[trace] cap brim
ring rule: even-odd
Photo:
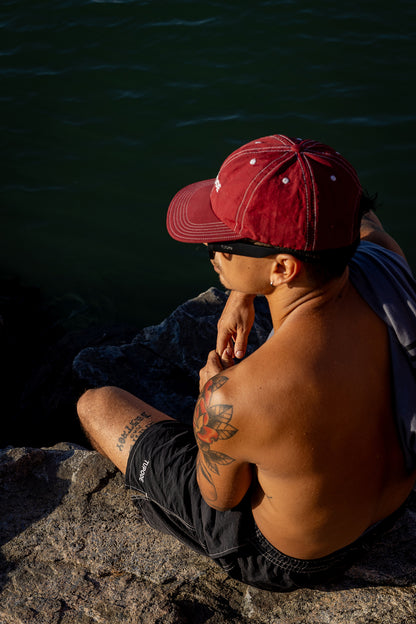
[[[170,204],[167,215],[167,228],[171,237],[181,242],[198,243],[235,240],[241,237],[223,223],[214,213],[211,206],[210,195],[216,179],[210,179],[188,185],[182,189],[175,195]]]

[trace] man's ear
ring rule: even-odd
[[[275,286],[285,283],[289,283],[299,274],[302,269],[302,262],[297,258],[289,254],[278,254],[275,259],[272,265],[272,269],[270,277],[270,283]]]

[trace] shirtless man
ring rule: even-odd
[[[369,544],[391,526],[413,487],[416,472],[405,465],[393,408],[389,338],[386,326],[352,285],[347,264],[361,238],[390,251],[404,264],[402,251],[371,212],[362,217],[362,192],[355,171],[337,152],[319,143],[275,135],[246,144],[227,158],[216,178],[184,188],[173,198],[168,215],[168,231],[177,240],[206,243],[221,283],[232,291],[218,325],[217,346],[200,372],[200,395],[195,407],[193,431],[121,389],[110,387],[86,391],[78,403],[79,418],[94,447],[113,461],[126,476],[127,484],[141,497],[136,500],[149,524],[174,535],[196,550],[213,558],[232,576],[250,584],[270,590],[286,590],[332,580],[353,562],[364,544]],[[258,294],[267,298],[273,324],[273,335],[256,351],[242,360],[254,316],[253,301]]]

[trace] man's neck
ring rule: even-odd
[[[275,331],[290,317],[292,318],[299,313],[304,314],[315,314],[319,313],[324,309],[328,309],[330,305],[338,304],[342,301],[351,286],[349,280],[348,268],[341,277],[329,281],[322,285],[318,286],[304,280],[295,281],[288,284],[283,284],[276,287],[273,293],[266,295],[270,309],[273,325]]]

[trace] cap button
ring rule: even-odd
[[[292,151],[296,153],[299,153],[303,151],[301,144],[295,144],[291,146]]]

